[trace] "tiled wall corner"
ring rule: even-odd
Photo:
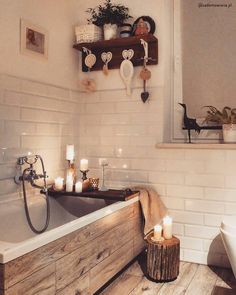
[[[48,175],[52,178],[59,174],[64,174],[65,162],[65,147],[67,143],[74,143],[78,152],[79,140],[79,113],[84,113],[84,106],[77,91],[12,76],[1,74],[0,79],[0,146],[1,150],[0,163],[1,168],[0,179],[0,201],[6,201],[20,197],[20,191],[18,186],[14,183],[13,178],[15,174],[15,166],[17,156],[23,155],[30,151],[43,157]]]

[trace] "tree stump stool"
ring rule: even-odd
[[[147,236],[147,273],[149,278],[154,281],[159,282],[165,282],[172,281],[176,279],[179,273],[180,255],[180,243],[179,239],[173,236],[173,239],[165,240],[157,242],[152,239],[154,233],[152,233]]]

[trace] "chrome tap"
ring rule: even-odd
[[[30,165],[22,171],[24,172],[22,174],[21,169],[17,172],[15,177],[14,179],[17,184],[19,184],[23,181],[26,181],[30,183],[32,187],[38,188],[39,189],[43,189],[44,193],[47,190],[46,185],[46,178],[48,177],[44,168],[44,165],[41,156],[37,155],[33,156],[29,156],[31,157],[26,156],[22,157],[19,157],[17,161],[17,165],[21,167],[22,166],[25,164],[26,164]],[[33,166],[37,161],[38,159],[41,161],[43,172],[42,174],[37,174],[36,171]],[[40,178],[44,179],[44,184],[45,185],[41,186],[35,183],[35,180],[42,179]]]

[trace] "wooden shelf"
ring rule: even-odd
[[[84,197],[109,200],[122,201],[126,201],[135,197],[139,195],[139,191],[134,191],[128,192],[124,190],[120,190],[110,189],[107,191],[88,191],[80,193],[72,192],[60,191],[56,191],[51,188],[51,189],[48,190],[48,194],[51,196],[56,198],[62,196]]]
[[[141,44],[140,39],[144,39],[148,43],[149,49],[149,56],[151,59],[148,63],[148,65],[154,65],[158,64],[158,41],[156,37],[151,34],[143,35],[123,38],[119,38],[110,40],[106,40],[90,43],[82,43],[76,44],[72,47],[82,52],[82,71],[87,72],[88,70],[84,62],[86,55],[83,51],[83,46],[91,50],[94,55],[95,53],[97,60],[95,64],[91,70],[94,71],[102,70],[104,64],[102,60],[101,61],[101,56],[102,52],[106,52],[111,51],[114,56],[109,64],[109,69],[118,69],[123,59],[122,55],[122,51],[126,49],[134,49],[134,55],[131,61],[134,66],[139,66],[143,65],[143,60],[144,52],[143,47]]]
[[[178,143],[172,142],[174,143],[160,143],[156,144],[156,148],[159,149],[199,149],[218,150],[216,149],[223,150],[235,150],[236,148],[236,144],[232,143]]]

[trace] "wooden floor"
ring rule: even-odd
[[[236,281],[231,270],[190,263],[185,262],[181,262],[180,267],[180,273],[176,281],[168,283],[157,283],[150,281],[145,277],[144,273],[146,273],[145,266],[145,256],[143,255],[119,275],[102,290],[96,293],[96,295],[141,295],[139,294],[148,295],[236,295]]]

